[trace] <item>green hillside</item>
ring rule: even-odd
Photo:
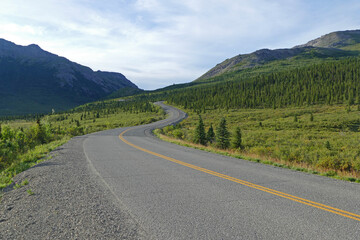
[[[307,47],[292,49],[283,49],[273,50],[263,49],[247,55],[242,55],[226,60],[210,70],[194,82],[213,82],[217,77],[225,75],[238,78],[245,77],[245,78],[259,74],[277,71],[287,70],[324,62],[331,60],[337,60],[343,58],[354,56],[359,56],[360,54],[357,50],[353,50],[348,46],[349,49],[335,49],[329,48]]]
[[[359,152],[360,140],[360,57],[348,57],[350,58],[320,62],[311,65],[280,71],[270,72],[239,78],[231,74],[225,74],[214,78],[214,82],[183,86],[177,89],[173,86],[171,90],[165,90],[144,95],[137,95],[137,99],[162,99],[173,105],[183,108],[188,114],[189,118],[179,125],[174,127],[167,127],[155,132],[163,139],[184,145],[273,165],[354,181],[360,182],[360,156]],[[202,117],[207,133],[212,126],[216,131],[222,118],[226,119],[230,134],[228,147],[220,147],[215,135],[212,141],[206,139],[203,145],[197,144],[196,131],[198,125],[199,113]],[[235,147],[237,127],[241,130],[241,147]]]
[[[286,70],[290,68],[296,68],[328,61],[329,60],[337,60],[346,57],[359,56],[360,30],[354,30],[352,31],[347,31],[335,32],[328,34],[304,44],[288,49],[278,49],[272,50],[266,49],[262,49],[249,54],[241,54],[226,60],[218,64],[199,78],[194,81],[196,82],[213,82],[215,77],[229,74],[232,77],[247,77],[262,73]]]
[[[298,106],[320,104],[359,104],[360,96],[360,58],[351,58],[340,60],[321,63],[307,67],[297,68],[281,72],[268,73],[246,79],[237,80],[236,77],[227,75],[217,77],[228,81],[219,81],[215,84],[201,86],[178,90],[174,90],[166,99],[171,103],[191,109],[220,108],[226,109],[233,108],[273,108],[291,106]]]
[[[360,140],[360,63],[358,30],[344,33],[329,34],[309,43],[305,46],[298,46],[293,49],[271,50],[260,50],[250,55],[240,55],[224,61],[195,81],[185,84],[173,85],[154,91],[135,95],[132,99],[145,100],[165,100],[169,103],[183,109],[189,114],[189,118],[179,125],[156,130],[156,134],[165,140],[184,145],[273,165],[360,182],[360,156],[359,152]],[[228,144],[224,145],[218,141],[223,141],[224,137],[217,138],[219,123],[226,119],[229,133]],[[205,125],[205,133],[199,134],[199,113]],[[213,137],[208,137],[210,129],[214,129]],[[208,136],[204,139],[199,140],[199,136]]]
[[[195,82],[187,84],[175,85],[162,89],[156,91],[144,93],[134,96],[135,99],[146,99],[154,101],[165,100],[172,104],[188,109],[196,110],[200,112],[206,109],[230,109],[253,108],[279,108],[290,106],[303,106],[323,104],[329,105],[336,104],[345,104],[349,105],[360,104],[360,57],[350,57],[345,59],[320,61],[315,64],[309,64],[302,67],[293,67],[281,69],[274,67],[277,71],[270,71],[265,71],[265,67],[254,69],[246,77],[242,74],[241,76],[231,73],[225,74],[212,78],[212,81],[204,83]]]

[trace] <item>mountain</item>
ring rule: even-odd
[[[342,48],[351,45],[359,44],[360,42],[360,30],[349,30],[347,31],[343,31],[333,32],[320,37],[316,39],[312,40],[307,43],[303,45],[295,46],[298,47],[307,47],[311,46],[311,47],[332,48]]]
[[[351,31],[344,31],[331,33],[311,41],[303,45],[295,46],[294,48],[286,49],[278,49],[274,50],[266,49],[262,49],[249,54],[241,54],[226,60],[211,69],[199,78],[194,81],[197,82],[205,82],[217,76],[230,73],[239,73],[245,70],[254,69],[257,67],[263,67],[277,62],[281,62],[281,64],[296,66],[304,64],[304,61],[311,62],[310,60],[318,60],[323,59],[356,56],[360,54],[360,30],[355,30]],[[283,68],[276,66],[278,70]]]
[[[219,75],[226,72],[237,71],[242,69],[251,68],[265,63],[271,61],[277,60],[284,59],[298,55],[305,52],[309,48],[297,48],[293,49],[280,49],[276,50],[262,49],[254,52],[250,54],[241,54],[229,59],[227,59],[221,63],[216,65],[215,67],[211,69],[198,79],[205,79]]]
[[[306,44],[287,49],[278,49],[274,50],[262,49],[249,54],[238,55],[217,65],[199,78],[189,83],[171,85],[167,87],[135,96],[139,100],[147,97],[153,101],[165,100],[169,103],[181,106],[186,109],[191,109],[197,112],[204,112],[208,109],[255,108],[274,108],[292,106],[339,104],[356,105],[360,106],[360,49],[359,30],[329,33]],[[326,47],[318,47],[314,44],[319,44]],[[333,36],[337,36],[335,41]]]
[[[122,88],[129,88],[138,89],[138,87],[130,81],[123,75],[119,73],[97,71],[95,72],[88,67],[72,62],[67,59],[43,50],[38,45],[32,44],[28,46],[20,46],[6,40],[0,38],[0,115],[20,115],[34,113],[45,113],[49,112],[53,109],[57,111],[65,110],[87,102],[94,101],[104,97]]]

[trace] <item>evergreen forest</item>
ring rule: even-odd
[[[344,104],[351,105],[360,103],[360,58],[349,58],[341,60],[328,62],[282,72],[276,72],[267,74],[263,74],[246,80],[242,79],[238,80],[228,77],[231,81],[222,82],[214,84],[202,85],[179,90],[175,90],[170,94],[164,93],[168,102],[189,109],[202,111],[206,108],[215,109],[267,108],[279,108],[291,106],[298,106],[322,104],[330,105],[335,104]]]

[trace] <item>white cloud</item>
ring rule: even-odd
[[[45,29],[42,27],[38,27],[30,25],[22,25],[11,23],[5,23],[0,25],[0,31],[1,33],[5,33],[11,36],[17,35],[20,32],[27,35],[40,36],[44,35]]]
[[[0,37],[21,44],[36,43],[46,50],[66,57],[81,64],[97,69],[121,72],[141,88],[152,89],[178,82],[188,82],[194,80],[214,65],[225,59],[241,53],[248,53],[264,47],[270,48],[289,47],[302,43],[327,32],[360,26],[357,16],[360,5],[355,0],[346,2],[335,0],[329,0],[325,6],[321,1],[299,0],[222,0],[185,0],[181,1],[169,0],[139,0],[135,1],[119,0],[96,1],[90,0],[69,0],[65,1],[51,0],[3,0],[0,4]]]

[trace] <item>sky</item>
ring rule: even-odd
[[[182,0],[30,0],[0,0],[0,37],[20,45],[37,44],[43,49],[96,70],[120,72],[142,89],[151,90],[174,84],[193,81],[220,62],[239,54],[245,54],[264,48],[274,49],[281,48],[290,48],[334,31],[360,29],[360,0]]]

